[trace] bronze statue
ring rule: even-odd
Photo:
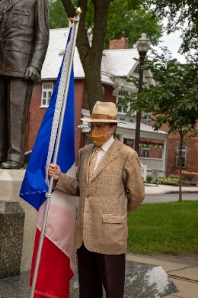
[[[40,73],[48,45],[49,34],[48,13],[48,0],[0,0],[0,158],[1,168],[8,169],[18,169],[22,167],[24,163],[24,155],[26,136],[26,124],[28,116],[29,108],[34,82],[40,80]]]

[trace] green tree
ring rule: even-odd
[[[129,41],[129,46],[132,47],[137,41],[140,37],[143,32],[146,33],[148,38],[149,38],[152,45],[157,45],[159,39],[162,35],[162,26],[160,22],[159,18],[155,17],[151,10],[146,10],[139,6],[134,6],[127,1],[115,0],[111,2],[109,12],[107,26],[107,30],[105,40],[105,47],[108,49],[109,41],[113,39],[119,39],[124,35]]]
[[[140,37],[143,32],[145,32],[150,40],[152,45],[157,45],[159,40],[162,35],[162,29],[163,27],[160,22],[159,18],[155,17],[152,11],[147,11],[140,7],[140,2],[133,2],[133,5],[130,0],[123,1],[117,0],[113,0],[110,4],[105,40],[104,48],[109,48],[109,41],[113,39],[120,39],[121,35],[127,37],[129,42],[129,46],[132,47],[137,41]],[[68,26],[68,18],[65,11],[61,0],[49,0],[49,8],[50,28],[62,28]],[[91,0],[88,0],[87,11],[85,25],[87,31],[92,35],[92,31],[94,22],[94,7]],[[77,3],[77,1],[73,1],[73,3]]]
[[[51,22],[50,20],[51,28],[64,27],[65,13],[61,11],[61,1],[68,17],[74,17],[75,13],[75,7],[80,7],[82,11],[77,38],[77,45],[81,61],[85,74],[86,87],[90,112],[93,108],[95,102],[104,100],[103,90],[102,89],[100,72],[102,52],[109,38],[121,38],[121,31],[117,31],[117,35],[106,36],[107,22],[111,3],[111,8],[117,8],[117,13],[119,17],[121,13],[121,4],[123,8],[122,12],[124,16],[129,13],[132,19],[127,18],[122,24],[122,17],[116,19],[114,13],[110,19],[109,32],[111,31],[113,27],[121,23],[124,27],[123,31],[131,36],[125,36],[130,38],[130,45],[140,37],[140,32],[145,28],[132,23],[134,22],[138,22],[139,15],[142,16],[142,24],[147,23],[148,27],[151,19],[150,38],[156,43],[161,34],[161,27],[156,18],[153,22],[150,13],[146,13],[142,10],[138,10],[141,2],[137,0],[127,0],[120,3],[116,0],[79,0],[77,1],[73,0],[49,0],[49,7]],[[134,27],[135,28],[134,33],[138,34],[134,38],[130,29]],[[126,22],[131,20],[131,25],[127,26]],[[91,40],[91,44],[87,34],[90,34]],[[133,16],[133,10],[136,10],[135,14]],[[138,26],[140,31],[138,33]],[[113,5],[115,1],[115,7]],[[128,10],[128,9],[130,9],[130,14]]]
[[[61,0],[48,0],[49,4],[49,16],[50,28],[52,29],[59,28],[63,28],[68,27],[69,22],[68,21],[68,17],[65,11],[62,3]]]
[[[167,29],[168,34],[177,30],[182,30],[182,34],[181,36],[183,40],[180,50],[181,53],[187,53],[191,49],[197,50],[198,44],[198,0],[145,0],[145,6],[148,10],[151,6],[153,8],[153,12],[156,17],[164,18],[165,16],[168,20]]]
[[[156,83],[156,87],[147,86],[144,81],[142,93],[135,93],[123,99],[118,105],[125,107],[130,106],[130,113],[137,111],[144,111],[152,114],[151,115],[154,129],[157,130],[161,128],[163,124],[167,124],[169,129],[168,133],[177,133],[180,137],[180,182],[181,180],[182,158],[181,150],[185,135],[193,136],[196,132],[196,125],[198,117],[198,65],[195,63],[196,59],[194,55],[187,58],[188,60],[187,64],[179,64],[176,59],[172,59],[171,54],[167,48],[163,48],[163,53],[159,54],[154,51],[152,57],[145,62],[145,68],[151,71],[153,75],[152,77]],[[125,79],[138,85],[138,80],[132,77]],[[182,201],[181,187],[180,183],[179,201]]]

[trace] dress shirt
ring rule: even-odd
[[[101,146],[101,150],[98,153],[96,163],[94,169],[93,173],[95,171],[101,160],[106,152],[107,151],[114,141],[114,137],[112,135],[111,138]],[[93,155],[96,148],[95,147],[93,152],[92,156]]]

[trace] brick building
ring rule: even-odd
[[[32,149],[41,122],[44,114],[49,103],[55,81],[59,71],[68,34],[68,28],[50,30],[50,41],[45,61],[43,66],[41,75],[42,79],[41,83],[35,84],[32,97],[29,113],[29,118],[27,128],[27,139],[26,150],[28,151]],[[103,50],[101,69],[101,80],[103,85],[105,100],[116,103],[122,97],[131,92],[137,92],[136,88],[133,83],[129,83],[121,78],[131,75],[138,77],[138,63],[134,58],[140,58],[136,49],[128,49],[128,40],[123,37],[119,40],[114,40],[110,41],[109,50]],[[147,165],[147,171],[149,175],[153,169],[159,169],[160,176],[164,176],[167,174],[176,174],[178,168],[177,164],[176,152],[179,141],[178,137],[173,135],[168,136],[166,127],[156,132],[150,125],[150,120],[142,120],[140,131],[140,160],[142,165]],[[80,118],[89,115],[88,105],[85,85],[84,72],[82,67],[77,49],[76,48],[74,58],[75,94],[75,141],[76,155],[79,148],[83,147],[88,141],[87,135],[89,130],[86,122],[82,124]],[[126,112],[123,108],[118,108],[118,118],[127,122],[118,125],[117,136],[122,142],[134,148],[135,134],[135,114],[130,117],[126,117]],[[187,141],[185,152],[185,170],[197,172],[197,137]],[[154,84],[153,80],[145,78],[150,74],[144,71],[144,78],[150,84]]]

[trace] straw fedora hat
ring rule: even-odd
[[[103,102],[97,101],[94,106],[90,118],[81,118],[82,121],[91,122],[95,122],[114,123],[120,123],[123,121],[117,120],[117,113],[116,106],[114,103],[110,102]]]

